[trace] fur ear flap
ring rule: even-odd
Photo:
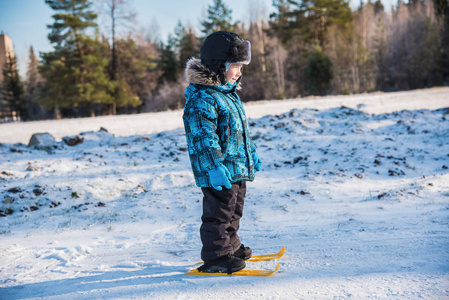
[[[247,65],[250,63],[251,59],[251,45],[249,41],[242,41],[234,44],[232,48],[230,49],[231,55],[227,62],[232,63],[239,63]]]

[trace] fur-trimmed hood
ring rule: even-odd
[[[221,86],[221,81],[219,75],[212,71],[202,64],[200,59],[193,57],[188,60],[186,64],[185,75],[187,83],[192,84],[197,84],[211,86]]]
[[[202,64],[200,59],[193,57],[186,62],[185,76],[187,83],[192,84],[196,84],[210,86],[218,86],[216,87],[222,86],[220,76],[213,71],[209,69],[204,65]],[[239,80],[238,82],[236,90],[241,90],[241,84]]]

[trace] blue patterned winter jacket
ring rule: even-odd
[[[186,101],[183,118],[191,164],[197,186],[202,187],[211,187],[207,171],[224,164],[232,175],[232,182],[243,181],[253,181],[255,172],[252,153],[257,149],[249,134],[248,123],[242,103],[236,92],[237,85],[224,85],[217,81],[201,63],[199,59],[193,58],[187,62],[186,79],[190,84],[185,91]]]

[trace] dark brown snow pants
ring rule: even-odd
[[[201,188],[203,193],[203,207],[202,224],[200,228],[201,241],[203,245],[201,253],[202,260],[207,261],[215,259],[233,252],[240,248],[241,243],[237,233],[239,226],[239,222],[242,215],[244,204],[244,199],[246,192],[246,181],[233,183],[231,189],[227,189],[223,187],[223,191],[218,191],[211,187],[205,188]]]

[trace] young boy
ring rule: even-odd
[[[185,92],[186,101],[183,118],[191,164],[197,186],[201,187],[203,194],[203,212],[200,233],[202,244],[201,257],[205,264],[198,269],[204,272],[224,272],[231,273],[245,268],[245,260],[250,258],[252,254],[251,249],[242,245],[238,236],[239,221],[242,216],[247,181],[253,181],[255,172],[260,170],[261,163],[256,151],[256,147],[250,136],[245,111],[236,90],[240,82],[242,65],[249,65],[251,58],[250,42],[231,32],[219,31],[208,36],[200,50],[202,59],[192,58],[186,64],[186,78],[189,85]]]

